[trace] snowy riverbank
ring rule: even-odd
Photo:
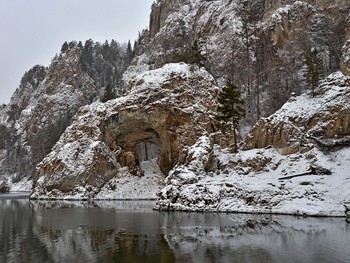
[[[216,148],[215,155],[219,162],[219,169],[207,175],[199,174],[195,177],[189,178],[184,171],[184,167],[176,167],[167,179],[168,185],[162,190],[157,203],[157,208],[163,210],[204,211],[289,214],[319,216],[345,216],[343,204],[350,203],[350,148],[324,154],[315,148],[305,153],[299,153],[286,156],[281,155],[273,148],[242,151],[237,154],[233,155]],[[278,178],[304,173],[310,170],[310,166],[323,168],[331,172],[331,174],[313,174],[282,180]]]

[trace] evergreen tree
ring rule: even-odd
[[[199,67],[203,67],[204,65],[204,58],[202,55],[202,51],[199,45],[197,40],[196,39],[192,45],[191,45],[188,56],[189,56],[188,61],[189,64],[193,64],[199,66]]]
[[[102,47],[102,54],[104,58],[105,59],[109,59],[109,53],[110,47],[108,41],[109,40],[106,40]]]
[[[102,102],[106,102],[108,101],[116,98],[116,94],[114,89],[111,84],[107,84],[103,97],[101,99]]]
[[[94,58],[93,53],[94,47],[94,43],[92,39],[90,39],[86,41],[84,47],[83,45],[82,53],[80,59],[81,64],[82,62],[83,69],[88,71],[89,74],[93,64]]]
[[[322,71],[322,63],[318,56],[316,48],[313,48],[310,52],[310,53],[306,55],[305,61],[306,65],[306,70],[304,75],[307,86],[311,89],[312,95],[313,98],[315,95],[315,89],[318,85],[321,77]]]
[[[224,133],[228,130],[232,130],[234,137],[234,149],[237,153],[237,141],[236,130],[238,126],[240,119],[245,116],[245,110],[241,105],[245,104],[241,97],[241,93],[237,87],[232,83],[229,78],[226,85],[222,90],[219,95],[218,100],[219,104],[218,109],[217,121],[219,122],[222,132]]]
[[[130,63],[134,56],[133,50],[131,44],[130,39],[127,44],[127,48],[126,53],[128,63]]]
[[[68,50],[69,46],[67,42],[68,41],[65,41],[62,46],[61,48],[61,52],[66,52]]]
[[[68,43],[68,48],[70,49],[74,48],[77,44],[77,42],[76,41],[72,41]]]

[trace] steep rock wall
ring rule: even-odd
[[[35,167],[37,163],[41,161],[50,150],[69,123],[70,119],[80,106],[90,103],[97,97],[98,92],[92,80],[79,66],[80,50],[76,48],[67,54],[63,54],[52,62],[44,77],[34,89],[33,85],[26,84],[26,86],[19,89],[18,92],[29,96],[14,96],[9,106],[8,131],[11,135],[6,144],[7,154],[3,164],[6,168],[8,174],[13,176],[13,181],[17,181],[26,176],[31,177],[35,172]]]
[[[69,43],[64,43],[60,54],[55,56],[48,68],[38,65],[34,67],[25,73],[18,88],[13,95],[9,104],[0,107],[0,149],[2,153],[0,157],[0,180],[8,181],[8,183],[15,183],[25,177],[30,179],[34,175],[36,166],[50,151],[70,122],[70,118],[77,112],[80,107],[100,99],[108,86],[115,89],[116,96],[121,95],[121,76],[130,62],[131,56],[130,52],[126,52],[126,45],[122,45],[113,40],[109,43],[94,43],[91,39],[86,41],[84,45],[80,42],[73,41]]]
[[[289,1],[276,0],[242,1],[226,0],[228,1],[160,0],[153,5],[150,21],[150,31],[145,33],[136,46],[136,56],[123,78],[127,80],[140,73],[150,69],[158,68],[169,62],[190,61],[193,44],[196,40],[201,52],[204,67],[213,75],[220,86],[225,84],[227,78],[231,78],[240,87],[246,102],[247,116],[245,123],[249,128],[261,117],[266,117],[273,113],[285,103],[293,92],[299,94],[305,90],[305,85],[301,72],[305,64],[305,56],[311,48],[316,47],[323,64],[325,75],[339,70],[342,62],[342,48],[345,42],[348,27],[345,22],[350,10],[347,0]],[[345,74],[345,67],[341,67]]]

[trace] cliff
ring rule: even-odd
[[[71,117],[76,113],[81,106],[89,104],[100,99],[108,82],[117,88],[122,73],[125,69],[128,59],[124,57],[127,49],[112,41],[111,46],[106,42],[103,46],[96,44],[91,40],[87,40],[84,46],[80,43],[70,42],[65,49],[61,51],[60,55],[55,57],[48,68],[38,65],[34,67],[24,74],[19,87],[13,95],[9,104],[4,106],[1,111],[0,126],[0,179],[13,183],[30,180],[36,171],[36,166],[50,151],[70,122]],[[25,187],[29,191],[32,184],[30,182]]]
[[[290,97],[293,92],[298,95],[305,91],[305,83],[302,75],[305,65],[305,59],[313,48],[317,49],[319,56],[322,61],[322,70],[325,76],[340,69],[341,65],[344,73],[347,67],[342,55],[345,51],[343,48],[349,36],[349,6],[347,1],[329,1],[325,0],[313,1],[270,1],[266,0],[252,1],[207,1],[181,0],[161,0],[154,3],[150,19],[149,31],[145,31],[141,38],[136,44],[135,51],[136,56],[124,76],[126,81],[146,70],[158,68],[169,62],[191,62],[195,46],[201,54],[200,62],[214,77],[220,86],[226,83],[227,78],[231,79],[241,90],[246,102],[247,117],[244,123],[244,133],[251,128],[260,117],[266,117],[278,110]]]
[[[292,98],[279,110],[274,114],[267,118],[263,118],[256,124],[247,137],[245,141],[245,149],[262,148],[269,146],[274,146],[281,150],[279,151],[286,154],[301,151],[310,144],[318,146],[320,149],[331,150],[339,145],[344,144],[348,139],[350,135],[350,114],[348,106],[350,97],[350,79],[339,72],[331,75],[324,79],[316,91],[315,97],[311,98],[310,94],[306,93],[296,98]]]
[[[158,198],[157,207],[161,210],[212,211],[303,214],[340,216],[343,212],[343,204],[350,203],[348,168],[350,139],[349,85],[350,59],[350,7],[347,0],[285,1],[279,0],[237,1],[158,0],[153,4],[149,30],[143,30],[132,51],[115,43],[95,44],[90,39],[83,45],[71,42],[48,68],[37,66],[25,75],[10,104],[0,109],[0,173],[16,181],[25,177],[33,180],[32,199],[107,199]],[[230,152],[231,135],[219,132],[215,119],[217,108],[217,94],[228,78],[242,91],[247,116],[240,124],[240,150],[236,155]],[[308,59],[315,50],[319,67],[319,80],[312,96],[307,84]],[[120,97],[105,103],[98,102],[108,83],[112,83]]]
[[[311,99],[309,95],[305,94],[292,98],[278,111],[268,118],[261,120],[253,129],[245,141],[245,146],[251,150],[242,150],[233,155],[207,139],[192,146],[190,151],[198,153],[189,165],[178,165],[171,171],[166,179],[167,184],[158,195],[157,207],[161,210],[206,211],[247,212],[258,213],[278,213],[302,215],[327,216],[344,216],[344,204],[350,203],[350,179],[348,174],[350,153],[348,122],[349,114],[347,107],[350,96],[349,78],[340,73],[336,73],[326,78],[317,93],[316,97]],[[206,159],[209,153],[213,148],[213,156],[217,163],[217,168],[213,173],[204,169]]]

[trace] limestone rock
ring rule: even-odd
[[[62,54],[55,60],[51,64],[47,72],[40,71],[40,78],[33,77],[33,79],[37,79],[37,83],[31,83],[31,77],[17,90],[9,106],[7,126],[12,139],[7,140],[7,155],[3,165],[7,168],[7,174],[13,174],[19,181],[23,176],[31,177],[35,171],[35,165],[42,160],[50,150],[69,123],[70,119],[79,108],[81,106],[92,102],[93,99],[97,97],[98,91],[91,78],[79,67],[80,50],[77,47],[66,54]]]
[[[158,0],[153,5],[150,20],[150,31],[144,31],[135,47],[136,56],[124,75],[124,79],[128,80],[144,71],[161,67],[165,64],[180,61],[189,62],[191,47],[196,40],[201,53],[204,66],[215,78],[219,86],[223,86],[228,78],[234,78],[234,82],[241,90],[246,102],[247,114],[244,124],[249,129],[257,122],[260,117],[267,117],[280,108],[289,98],[292,92],[299,94],[306,90],[300,74],[304,66],[305,55],[312,47],[316,47],[323,61],[326,74],[339,70],[341,60],[342,48],[347,38],[348,27],[346,23],[350,8],[347,0],[306,0],[302,1],[286,0],[224,1],[169,0]],[[245,32],[245,23],[248,23],[248,32]],[[247,79],[247,75],[254,76],[251,80]],[[246,82],[252,82],[249,87]]]
[[[350,38],[349,38],[343,47],[343,55],[342,59],[341,68],[342,72],[344,72],[344,74],[350,75]],[[350,23],[350,15],[349,17],[349,25]],[[350,26],[349,27],[350,29]]]
[[[120,76],[128,65],[130,59],[117,54],[122,54],[126,48],[113,41],[109,45],[107,41],[102,45],[98,43],[94,44],[93,40],[87,40],[85,46],[75,41],[70,42],[67,49],[62,50],[60,54],[55,56],[48,68],[38,65],[34,67],[25,73],[18,88],[13,95],[9,104],[0,107],[0,151],[6,152],[0,155],[0,178],[9,179],[9,183],[20,181],[24,178],[31,179],[35,172],[35,167],[50,151],[70,122],[71,117],[77,112],[80,107],[92,103],[101,97],[107,83],[116,87],[116,92],[120,94],[119,86],[120,82]]]
[[[334,146],[343,144],[339,141],[337,144],[334,140],[340,140],[350,135],[350,112],[347,105],[350,103],[350,79],[338,71],[326,78],[317,90],[315,98],[310,98],[310,94],[304,94],[297,98],[292,98],[278,111],[270,117],[262,119],[256,124],[247,137],[245,141],[245,149],[262,148],[272,145],[279,148],[281,153],[286,154],[294,153],[300,151],[303,147],[307,147],[311,143],[322,147],[321,141],[327,139],[332,140]],[[329,141],[327,145],[333,145]]]
[[[78,113],[73,117],[71,126],[69,126],[51,152],[37,167],[37,171],[32,198],[63,198],[69,196],[75,196],[71,193],[78,187],[82,187],[88,191],[78,198],[93,198],[108,181],[121,177],[125,177],[125,168],[130,178],[143,177],[139,162],[156,156],[159,167],[165,176],[177,164],[184,164],[191,159],[188,147],[194,144],[200,136],[214,132],[215,126],[214,116],[216,108],[216,97],[218,93],[218,89],[214,84],[213,78],[203,69],[195,68],[181,63],[167,65],[162,68],[144,73],[129,83],[127,96],[104,103],[94,103],[80,109]]]

